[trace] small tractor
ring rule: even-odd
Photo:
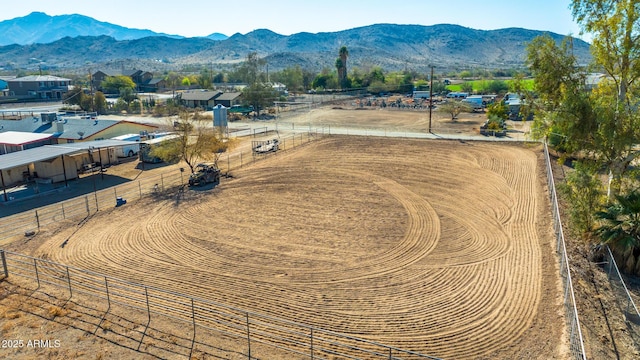
[[[219,184],[220,180],[220,170],[214,165],[201,163],[201,164],[196,165],[195,172],[189,176],[189,186],[202,186],[208,183],[212,183]]]

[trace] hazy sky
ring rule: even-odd
[[[77,0],[20,0],[16,1],[2,0],[3,4],[0,14],[0,21],[21,17],[35,11],[45,12],[49,15],[80,14],[92,17],[98,20],[132,28],[144,29],[190,37],[207,35],[216,32],[230,36],[236,33],[244,34],[256,29],[269,29],[277,33],[287,35],[300,32],[331,32],[380,23],[432,25],[445,23],[456,24],[476,29],[487,30],[512,27],[551,31],[564,35],[571,34],[579,38],[579,28],[572,18],[569,7],[570,0],[521,0],[499,1],[459,0],[401,0],[397,1],[379,0],[240,0],[236,1],[196,0],[111,0],[99,1]]]

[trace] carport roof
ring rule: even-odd
[[[99,149],[103,148],[123,146],[135,144],[140,142],[134,141],[129,141],[110,139],[104,140],[98,140],[64,144],[52,145],[52,146],[72,149],[81,150]]]
[[[13,152],[8,154],[0,155],[0,170],[6,170],[36,162],[49,160],[59,156],[79,152],[79,149],[66,148],[49,145],[38,147],[22,151]]]
[[[0,155],[0,170],[5,170],[37,162],[49,160],[59,156],[64,155],[79,153],[92,149],[96,149],[121,146],[135,144],[138,142],[132,141],[110,140],[98,140],[79,143],[72,143],[53,145],[47,145],[26,150],[14,152],[8,154]]]

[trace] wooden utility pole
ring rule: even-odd
[[[433,99],[433,82],[434,66],[430,65],[431,70],[430,75],[430,81],[429,102],[429,123],[428,132],[431,133],[432,131],[432,119]]]

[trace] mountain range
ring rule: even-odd
[[[524,66],[527,44],[534,38],[546,32],[515,28],[493,30],[477,30],[457,25],[444,24],[431,26],[386,24],[377,24],[337,32],[315,33],[304,32],[285,36],[266,29],[256,30],[246,34],[235,34],[229,37],[216,33],[205,37],[185,38],[180,36],[155,33],[149,30],[132,29],[100,21],[81,15],[49,16],[43,13],[33,13],[27,16],[0,22],[0,46],[0,70],[10,71],[18,69],[44,69],[86,72],[87,69],[132,67],[153,71],[173,70],[196,66],[229,66],[243,61],[249,52],[256,52],[267,60],[270,71],[297,65],[310,70],[333,68],[340,46],[347,46],[349,53],[349,66],[364,68],[379,66],[386,70],[409,70],[426,71],[431,64],[442,70],[472,68],[515,68]],[[590,61],[589,44],[579,39],[573,38],[574,53],[583,64]],[[559,43],[565,36],[548,32]]]

